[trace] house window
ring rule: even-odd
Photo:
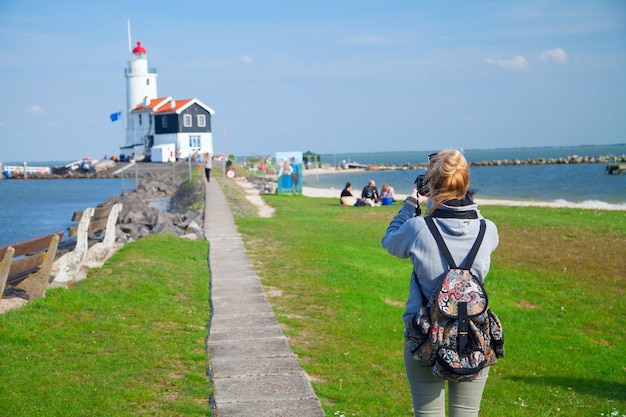
[[[141,127],[142,123],[142,114],[137,115],[139,116],[139,124]]]
[[[187,114],[183,115],[183,123],[184,127],[191,127],[192,125],[192,117],[190,114]]]
[[[162,116],[161,119],[161,127],[165,129],[166,128],[168,127],[167,118],[166,116]]]
[[[198,127],[206,127],[206,115],[200,114],[198,115],[197,116],[197,123]]]
[[[194,148],[198,149],[201,148],[201,140],[200,136],[190,136],[189,139],[189,144],[190,148]]]

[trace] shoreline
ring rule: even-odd
[[[626,205],[602,203],[575,203],[564,201],[556,201],[552,202],[540,201],[522,201],[499,199],[489,199],[475,198],[474,200],[479,206],[484,205],[514,206],[523,207],[529,207],[566,208],[570,208],[594,210],[603,210],[626,211]],[[303,195],[308,197],[321,198],[338,198],[342,190],[317,188],[305,186],[303,189]],[[405,199],[407,195],[400,194],[396,195],[396,205]]]
[[[626,211],[626,204],[612,204],[599,201],[589,201],[580,203],[576,203],[563,200],[549,201],[535,201],[531,200],[527,201],[499,199],[492,199],[474,198],[475,202],[479,205],[493,205],[508,206],[531,207],[564,208],[570,208],[594,210],[603,210]],[[320,188],[305,186],[303,188],[303,195],[309,197],[335,198],[339,199],[341,189],[327,188]],[[350,172],[364,172],[368,170],[364,169],[352,169],[346,170],[322,168],[315,168],[304,171],[308,175],[332,175]],[[396,201],[401,203],[407,196],[403,194],[396,194]]]

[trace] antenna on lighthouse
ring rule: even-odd
[[[131,20],[127,19],[127,25],[128,37],[128,41],[129,53],[133,52],[132,51],[131,44],[131,36],[130,21]]]

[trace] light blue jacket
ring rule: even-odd
[[[426,299],[430,299],[439,284],[440,278],[449,268],[436,243],[423,217],[415,217],[415,209],[410,203],[404,203],[401,209],[391,222],[382,241],[382,245],[390,254],[400,258],[410,258],[413,264],[409,293],[403,318],[406,326],[422,306],[422,293],[415,280],[415,276],[419,277],[420,284]],[[479,219],[443,218],[435,218],[435,223],[438,227],[449,250],[456,264],[460,267],[475,241],[479,231],[479,221],[482,217],[478,211],[476,204],[459,207],[439,206],[440,209],[457,212],[475,210],[478,214]],[[497,226],[492,222],[485,219],[487,227],[484,238],[470,272],[483,282],[490,268],[490,256],[497,246],[499,241]]]

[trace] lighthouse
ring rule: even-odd
[[[182,158],[190,158],[207,153],[213,154],[213,140],[211,126],[211,119],[215,111],[196,98],[188,99],[175,99],[171,97],[157,97],[156,70],[148,67],[147,52],[139,41],[136,46],[132,51],[133,59],[129,61],[125,73],[127,84],[127,108],[125,145],[120,146],[121,156],[133,156],[138,161],[170,162]]]
[[[127,82],[127,107],[126,146],[139,145],[146,145],[136,143],[136,125],[137,121],[132,118],[130,113],[136,106],[149,100],[157,98],[157,76],[156,69],[152,68],[148,68],[147,51],[138,40],[136,47],[132,51],[133,59],[128,62],[128,68],[125,69],[125,75]]]

